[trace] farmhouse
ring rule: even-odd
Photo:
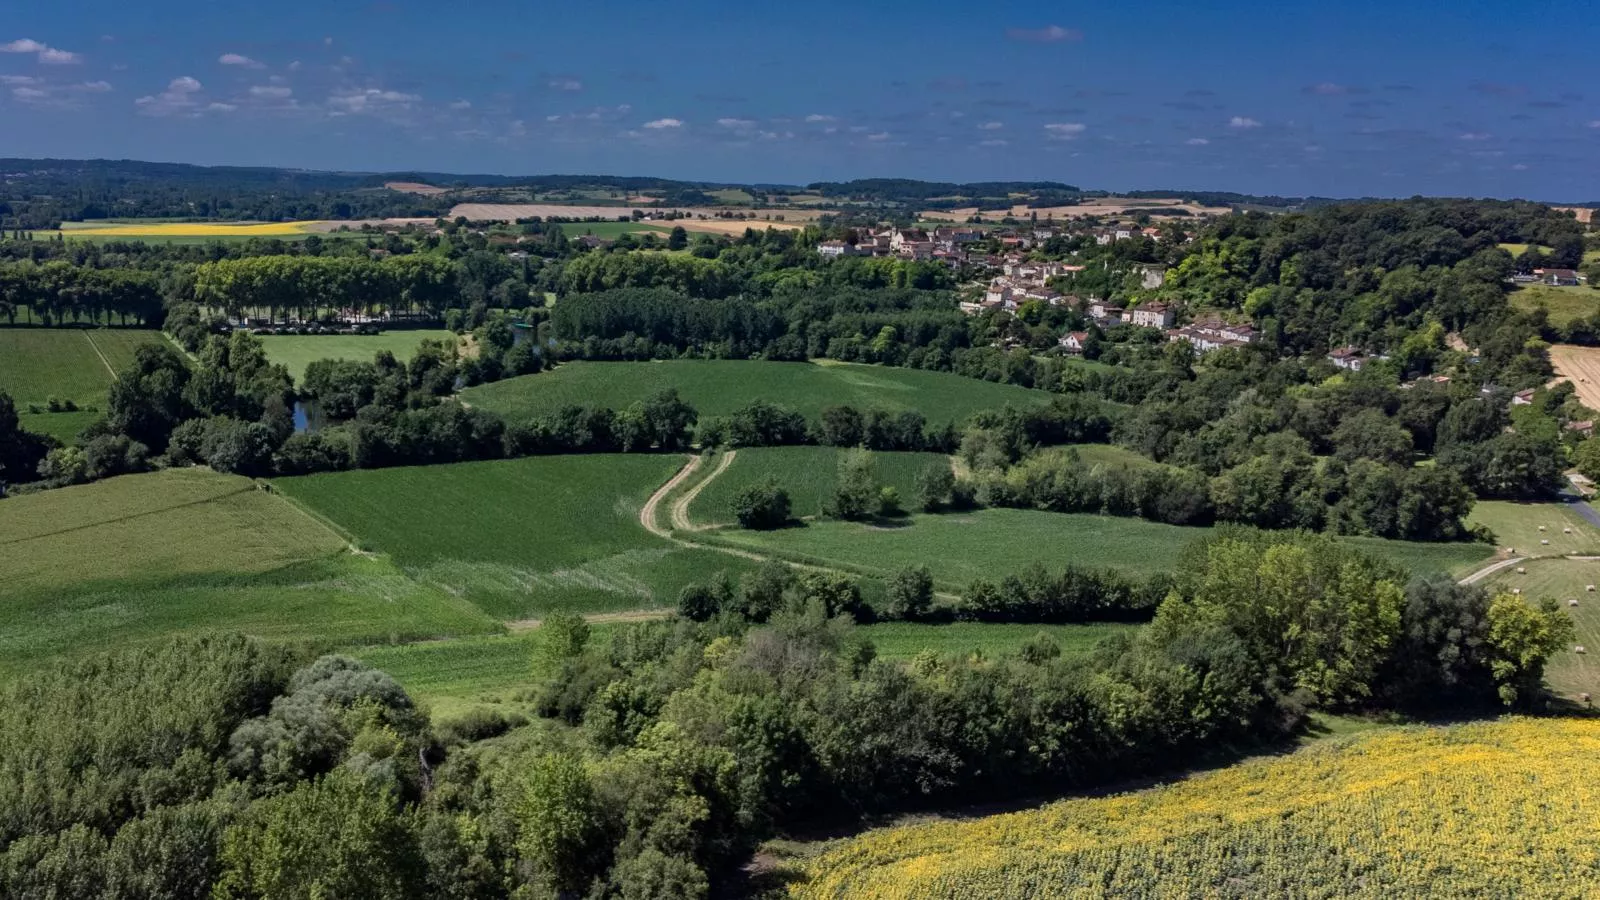
[[[817,253],[826,258],[838,258],[858,255],[857,247],[841,240],[823,241],[817,245]]]
[[[1061,349],[1067,353],[1076,355],[1082,353],[1088,337],[1088,333],[1084,331],[1074,331],[1061,337],[1058,343]]]
[[[1176,311],[1171,305],[1158,301],[1153,301],[1134,308],[1128,318],[1135,326],[1162,328],[1171,327],[1175,321]]]
[[[1335,366],[1341,369],[1354,372],[1360,372],[1364,367],[1366,360],[1365,356],[1358,348],[1351,346],[1345,346],[1334,350],[1328,354],[1328,358]]]
[[[1527,390],[1519,391],[1513,394],[1510,403],[1511,406],[1520,406],[1531,405],[1533,401],[1534,390],[1529,389]]]
[[[1534,273],[1541,283],[1553,286],[1579,286],[1581,278],[1576,270],[1566,269],[1553,269],[1535,269]]]

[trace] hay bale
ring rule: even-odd
[[[1577,599],[1570,599],[1568,603],[1568,607],[1576,607],[1580,604]]]
[[[1543,540],[1541,540],[1541,545],[1549,545],[1550,541],[1547,539]]]
[[[1511,592],[1514,595],[1521,595],[1521,588],[1513,588]]]
[[[1516,567],[1516,574],[1523,575],[1527,573],[1526,567]]]

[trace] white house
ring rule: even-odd
[[[1058,344],[1063,351],[1070,354],[1082,354],[1089,333],[1084,331],[1068,332],[1058,340]]]
[[[1357,372],[1362,370],[1367,359],[1358,348],[1351,346],[1345,346],[1334,350],[1328,355],[1328,359],[1337,367],[1348,371]]]
[[[1132,309],[1130,321],[1137,326],[1161,328],[1169,328],[1174,324],[1176,316],[1176,310],[1168,304],[1158,301],[1153,301]]]

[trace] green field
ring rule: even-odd
[[[104,410],[114,371],[120,371],[132,363],[135,350],[143,344],[163,341],[160,333],[152,330],[0,328],[0,390],[13,396],[24,429],[54,436],[67,443],[100,415],[87,409]],[[72,401],[85,410],[71,413],[29,412],[30,403],[42,406],[52,397]]]
[[[568,404],[621,408],[671,386],[703,416],[727,415],[759,398],[793,409],[814,420],[827,406],[844,405],[893,411],[916,410],[932,423],[961,422],[980,409],[1049,402],[1051,394],[938,372],[845,363],[800,363],[727,360],[674,360],[657,362],[572,362],[546,372],[468,389],[461,394],[465,402],[514,419],[550,412]]]
[[[1579,654],[1571,647],[1551,657],[1545,680],[1556,693],[1573,699],[1581,692],[1600,696],[1600,593],[1588,593],[1587,585],[1600,584],[1600,560],[1549,559],[1528,561],[1520,566],[1504,569],[1485,580],[1485,586],[1495,591],[1519,589],[1524,597],[1534,600],[1546,597],[1554,599],[1572,616],[1577,629],[1576,646],[1593,647],[1589,653]],[[1518,567],[1526,569],[1526,574],[1517,574]],[[1576,608],[1569,605],[1571,600],[1578,600]]]
[[[1518,556],[1542,556],[1572,554],[1600,554],[1600,529],[1591,524],[1568,505],[1559,503],[1518,503],[1506,501],[1478,501],[1467,519],[1469,525],[1482,525],[1494,532],[1498,547],[1513,549]]]
[[[389,331],[376,335],[267,335],[260,338],[271,362],[285,364],[297,383],[302,379],[306,368],[313,361],[324,359],[371,361],[377,352],[388,350],[402,363],[409,361],[423,340],[454,341],[455,333],[442,329]]]
[[[838,462],[843,452],[838,448],[814,446],[740,449],[729,467],[708,484],[690,506],[690,515],[696,524],[729,524],[736,521],[731,504],[739,491],[770,476],[789,493],[792,513],[796,518],[817,516],[837,484]],[[930,453],[897,453],[882,452],[872,454],[880,483],[896,487],[907,510],[915,506],[917,475],[931,463],[948,463],[943,455]]]
[[[1048,448],[1041,451],[1041,455],[1062,455],[1070,450],[1075,451],[1082,462],[1091,466],[1103,465],[1136,468],[1159,466],[1157,462],[1134,451],[1112,444],[1080,444]]]
[[[1508,252],[1514,257],[1519,256],[1527,251],[1530,246],[1537,246],[1540,252],[1547,254],[1553,252],[1553,248],[1545,245],[1532,245],[1525,243],[1499,243],[1498,247]]]
[[[861,626],[860,633],[872,641],[881,659],[910,659],[924,650],[932,650],[942,655],[967,655],[977,651],[991,657],[1012,652],[1039,634],[1045,634],[1058,645],[1064,654],[1086,653],[1102,640],[1115,634],[1132,633],[1138,626],[1120,624],[1060,625],[997,624],[974,623],[925,624],[891,622]]]
[[[1548,310],[1550,323],[1561,325],[1576,319],[1591,317],[1600,312],[1600,291],[1588,286],[1556,286],[1537,284],[1528,284],[1520,286],[1510,294],[1510,303],[1516,309],[1527,312],[1543,307]]]
[[[640,525],[637,515],[649,496],[685,463],[682,455],[569,455],[565,456],[321,474],[275,481],[280,490],[349,532],[362,548],[382,552],[423,582],[464,598],[498,619],[516,620],[555,610],[598,612],[673,605],[683,585],[724,569],[737,576],[755,563],[712,550],[684,548],[652,535]]]
[[[43,659],[153,641],[182,631],[235,630],[277,640],[318,643],[383,642],[497,630],[499,626],[458,597],[412,581],[386,560],[348,554],[343,539],[283,499],[256,488],[252,481],[195,468],[133,476],[10,498],[0,508],[0,673],[19,671]]]
[[[1067,564],[1115,569],[1143,576],[1172,569],[1185,545],[1210,533],[1210,529],[1167,525],[1131,518],[1008,509],[987,509],[963,514],[918,515],[890,527],[835,521],[816,521],[804,527],[765,533],[726,529],[715,532],[715,539],[740,547],[769,552],[799,561],[839,564],[864,573],[889,574],[905,566],[927,564],[941,588],[960,591],[977,578],[993,579],[1020,571],[1035,561],[1052,567]],[[1491,548],[1481,544],[1426,544],[1367,538],[1346,538],[1347,542],[1375,556],[1391,559],[1415,571],[1465,573],[1492,554]]]
[[[671,232],[672,226],[657,223],[643,222],[582,222],[582,223],[561,223],[561,228],[568,238],[574,238],[587,234],[606,240],[614,240],[625,234],[657,233],[664,238]]]

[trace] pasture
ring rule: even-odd
[[[1583,404],[1594,409],[1600,409],[1600,347],[1583,347],[1572,345],[1557,344],[1550,347],[1549,355],[1556,376],[1570,380],[1576,389],[1577,396]]]
[[[1133,518],[1009,509],[987,509],[966,513],[912,516],[900,522],[878,525],[827,520],[769,533],[727,529],[715,532],[714,539],[737,547],[769,553],[802,562],[839,566],[868,574],[886,575],[906,566],[927,565],[941,589],[960,591],[977,578],[994,579],[1018,572],[1036,561],[1053,568],[1067,564],[1116,569],[1134,575],[1150,575],[1172,569],[1186,545],[1211,533],[1209,528],[1171,526]],[[1344,538],[1346,542],[1377,557],[1392,560],[1416,572],[1439,571],[1463,575],[1494,552],[1486,544],[1428,544],[1368,538]]]
[[[648,497],[684,464],[685,456],[670,454],[544,456],[540,457],[439,466],[328,473],[274,481],[275,487],[346,531],[361,548],[386,554],[417,579],[468,601],[499,620],[520,620],[551,611],[601,612],[673,605],[682,586],[724,569],[735,577],[755,563],[710,550],[681,547],[648,533],[637,519]]]
[[[1574,286],[1557,286],[1538,284],[1519,285],[1509,296],[1509,302],[1514,308],[1524,312],[1531,312],[1540,308],[1547,310],[1550,323],[1557,325],[1564,325],[1576,319],[1589,318],[1600,312],[1600,291],[1586,285]]]
[[[837,485],[838,464],[843,452],[840,448],[813,446],[740,449],[727,469],[709,482],[689,506],[690,518],[697,524],[725,525],[737,521],[731,504],[740,491],[771,476],[789,493],[792,513],[796,518],[817,516]],[[931,463],[949,464],[940,454],[879,452],[872,455],[879,483],[895,487],[908,509],[915,505],[915,485],[918,474]]]
[[[286,365],[297,384],[302,380],[307,366],[313,361],[325,359],[355,360],[370,362],[377,352],[388,350],[403,364],[411,359],[423,340],[455,341],[458,337],[452,332],[440,329],[386,331],[376,335],[265,335],[260,338],[270,361]]]
[[[494,630],[498,625],[461,600],[407,578],[386,560],[350,555],[342,538],[281,498],[257,488],[251,480],[183,468],[8,498],[0,516],[0,584],[6,585],[0,609],[0,674],[22,671],[44,659],[154,641],[182,632],[235,630],[274,640],[318,644],[397,641]]]
[[[965,656],[978,653],[990,658],[1011,653],[1039,635],[1044,635],[1059,646],[1064,656],[1086,653],[1107,637],[1136,631],[1139,626],[1110,623],[1079,625],[1045,625],[972,623],[926,624],[902,622],[887,622],[861,626],[857,633],[872,642],[880,659],[909,660],[925,650],[931,650],[942,656],[949,655]]]
[[[1488,527],[1495,534],[1498,548],[1512,548],[1517,556],[1545,556],[1575,554],[1600,554],[1600,530],[1577,512],[1573,505],[1564,503],[1521,503],[1506,501],[1477,501],[1466,520],[1469,525]]]
[[[0,328],[0,390],[13,396],[24,429],[53,436],[68,443],[100,414],[87,409],[104,410],[113,373],[129,366],[139,345],[162,342],[161,333],[149,330]],[[30,404],[43,407],[51,397],[72,401],[84,409],[78,412],[29,412]]]
[[[1546,681],[1555,693],[1574,700],[1580,692],[1600,696],[1600,593],[1587,593],[1587,585],[1600,583],[1600,560],[1586,559],[1533,560],[1499,571],[1485,580],[1484,585],[1494,592],[1520,590],[1523,597],[1533,600],[1552,598],[1573,618],[1577,631],[1576,645],[1593,649],[1582,655],[1570,647],[1552,656],[1546,672]],[[1517,568],[1524,568],[1527,574],[1518,574]],[[1572,600],[1578,600],[1578,606],[1569,606]]]
[[[546,372],[471,388],[461,393],[464,401],[513,420],[551,412],[569,404],[621,408],[671,386],[704,417],[728,415],[758,399],[786,406],[815,421],[826,406],[844,405],[895,412],[913,410],[922,413],[930,423],[961,422],[980,409],[1048,403],[1052,394],[938,372],[847,363],[814,363],[731,360],[672,360],[651,362],[569,362]]]
[[[588,234],[606,240],[613,240],[625,234],[638,234],[653,233],[663,238],[670,234],[672,227],[666,223],[624,222],[609,221],[603,222],[564,223],[560,226],[567,238],[574,238]]]
[[[1123,897],[1348,897],[1583,896],[1589,891],[1600,828],[1592,812],[1600,798],[1590,765],[1600,750],[1600,720],[1511,718],[1490,723],[1377,730],[1322,742],[1287,756],[1268,756],[1146,790],[1113,796],[1066,800],[1033,810],[979,818],[961,817],[881,829],[804,850],[777,873],[792,898]]]

